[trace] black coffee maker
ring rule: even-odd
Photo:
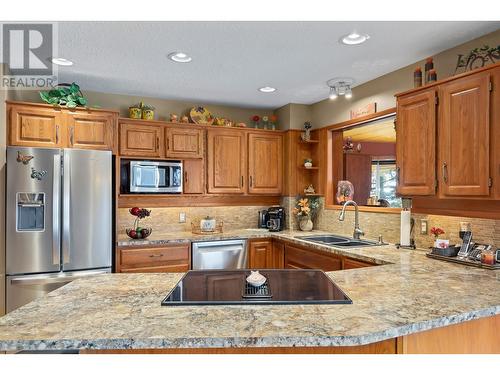
[[[275,232],[284,230],[285,224],[285,208],[277,206],[271,206],[267,211],[267,217],[268,219],[267,223],[267,227],[271,232]]]

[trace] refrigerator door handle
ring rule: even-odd
[[[71,178],[71,166],[70,153],[64,151],[63,164],[63,221],[62,225],[63,231],[63,264],[70,263],[70,209]]]
[[[52,203],[53,207],[52,218],[52,256],[53,264],[56,265],[60,264],[60,214],[61,216],[60,208],[61,204],[60,200],[61,176],[60,172],[61,168],[61,158],[60,154],[56,154],[53,158],[53,186]]]
[[[10,282],[13,285],[41,285],[63,283],[67,283],[80,278],[99,275],[109,273],[109,270],[101,270],[97,271],[83,271],[81,272],[69,273],[62,275],[41,276],[25,277],[26,276],[11,279]]]

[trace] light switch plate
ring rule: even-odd
[[[420,222],[421,229],[420,232],[422,234],[428,234],[428,221],[424,219],[423,218]]]
[[[180,212],[179,215],[179,223],[185,223],[186,221],[186,213],[184,212]]]

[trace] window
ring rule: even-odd
[[[371,187],[370,196],[375,197],[379,200],[382,200],[387,203],[389,207],[401,207],[401,199],[396,196],[396,180],[397,176],[395,160],[373,160],[372,164]]]

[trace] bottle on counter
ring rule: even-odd
[[[414,88],[417,88],[422,86],[422,72],[420,67],[417,67],[414,72]]]
[[[425,84],[429,83],[429,73],[433,68],[434,70],[433,58],[431,57],[426,59],[425,68]]]

